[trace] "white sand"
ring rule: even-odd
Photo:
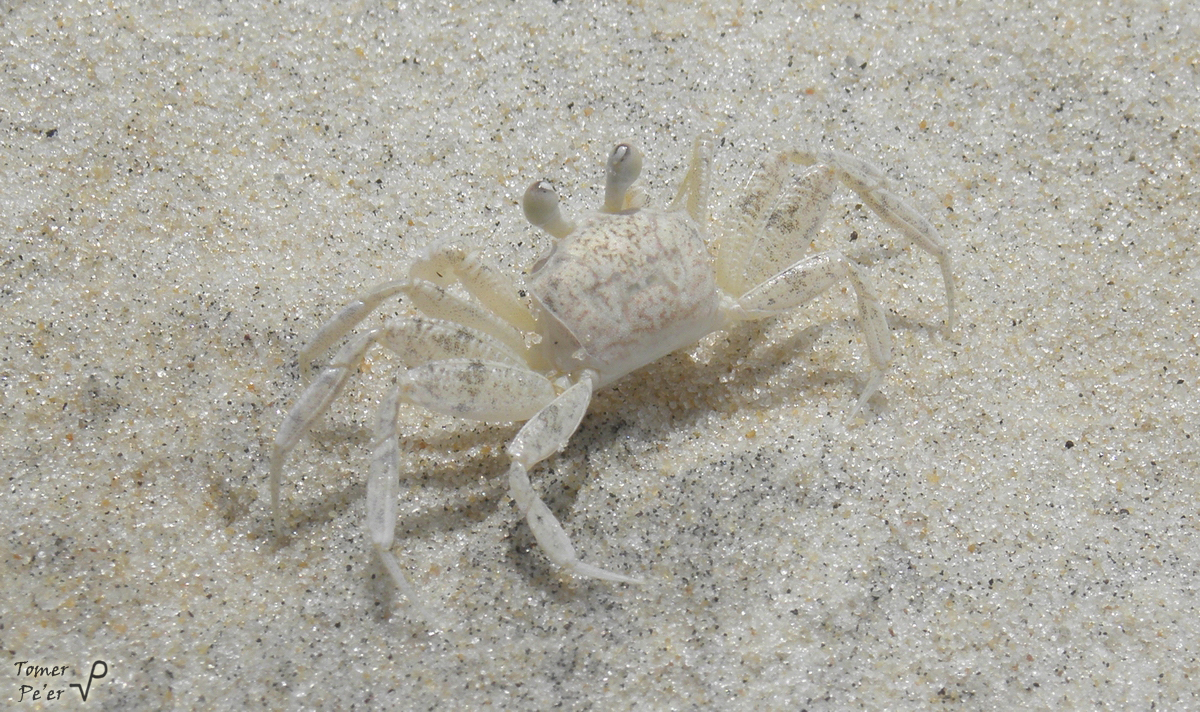
[[[73,709],[95,659],[109,671],[91,684],[87,709],[915,709],[934,708],[1181,709],[1200,705],[1199,514],[1200,249],[1196,244],[1200,165],[1200,14],[1183,3],[1014,7],[971,1],[913,9],[815,5],[789,12],[494,2],[458,7],[297,2],[261,15],[243,5],[113,10],[105,3],[20,3],[0,19],[0,455],[8,488],[0,502],[0,635],[7,658],[0,693],[19,709]],[[523,222],[517,198],[532,179],[551,179],[575,214],[598,204],[606,152],[622,138],[643,148],[649,195],[665,205],[682,176],[692,138],[702,130],[720,133],[713,201],[720,219],[747,174],[767,152],[804,143],[851,151],[880,163],[940,229],[955,259],[963,318],[948,339],[938,268],[841,191],[816,249],[841,248],[863,263],[893,315],[895,366],[858,426],[844,424],[868,373],[848,288],[761,328],[747,327],[652,366],[599,396],[572,445],[534,479],[588,561],[647,578],[640,588],[564,578],[541,556],[505,491],[503,445],[513,432],[405,410],[401,428],[417,450],[403,473],[396,554],[446,629],[434,635],[415,624],[386,582],[361,529],[372,412],[392,372],[379,354],[288,464],[284,494],[293,536],[280,545],[269,534],[265,461],[278,423],[301,389],[295,355],[319,325],[356,292],[396,275],[432,240],[465,239],[517,272],[547,243]],[[71,666],[63,677],[19,677],[15,663]]]

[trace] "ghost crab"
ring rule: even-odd
[[[535,182],[522,197],[527,220],[554,238],[553,247],[532,266],[523,288],[457,244],[433,247],[411,268],[409,278],[384,283],[345,307],[321,329],[300,356],[301,373],[307,374],[313,358],[331,348],[386,299],[403,294],[422,315],[392,321],[350,339],[301,396],[278,429],[270,461],[271,505],[278,518],[281,473],[285,460],[314,421],[327,410],[373,345],[382,344],[401,360],[405,368],[382,401],[376,423],[367,493],[367,528],[374,547],[395,585],[412,600],[413,594],[392,551],[397,507],[400,451],[397,423],[399,405],[408,403],[453,416],[482,421],[526,422],[507,447],[509,492],[548,559],[571,574],[634,584],[640,580],[580,561],[566,532],[532,487],[527,473],[538,463],[564,448],[583,418],[594,391],[710,333],[742,321],[763,319],[801,305],[845,278],[855,290],[871,371],[852,417],[880,386],[892,353],[885,312],[858,266],[838,251],[801,256],[820,225],[837,183],[847,185],[881,218],[939,261],[946,290],[949,331],[955,316],[951,263],[933,225],[894,192],[880,168],[846,154],[786,151],[768,160],[748,184],[735,223],[715,242],[713,259],[705,237],[711,140],[703,136],[694,144],[690,166],[674,201],[664,210],[646,210],[636,182],[643,160],[630,144],[618,144],[609,157],[603,208],[576,224],[561,215],[556,194],[546,182]],[[446,288],[458,283],[473,299],[462,299]],[[791,178],[790,163],[811,167]]]

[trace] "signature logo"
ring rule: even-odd
[[[86,702],[91,691],[93,681],[105,678],[109,670],[107,662],[103,660],[93,661],[86,683],[69,683],[67,687],[51,686],[67,675],[70,666],[66,665],[47,666],[31,664],[27,660],[16,662],[16,675],[20,680],[18,701],[53,701],[62,699],[64,693],[69,692],[68,688],[74,688],[80,695],[82,701]],[[37,684],[41,678],[51,678],[39,686]]]

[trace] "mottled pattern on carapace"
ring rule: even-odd
[[[703,233],[685,212],[640,211],[626,214],[596,214],[584,220],[573,233],[562,239],[547,262],[530,278],[530,291],[542,309],[554,317],[577,341],[583,352],[582,364],[612,373],[614,366],[628,367],[630,361],[650,362],[713,329],[719,303],[714,274]]]

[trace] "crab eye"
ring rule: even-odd
[[[544,181],[536,181],[526,191],[522,200],[522,207],[526,218],[533,225],[547,232],[556,238],[561,238],[573,231],[574,225],[562,217],[557,196],[548,182]]]
[[[620,212],[624,207],[625,194],[629,187],[638,179],[642,166],[642,157],[639,151],[630,144],[623,143],[617,145],[613,150],[608,160],[604,208],[603,212],[612,213]]]
[[[626,143],[617,145],[609,156],[608,169],[611,176],[624,183],[631,183],[639,176],[642,165],[642,156],[636,148]]]
[[[558,199],[553,189],[547,181],[537,181],[529,186],[523,196],[522,205],[525,216],[530,223],[539,227],[545,223],[548,216],[557,211]]]

